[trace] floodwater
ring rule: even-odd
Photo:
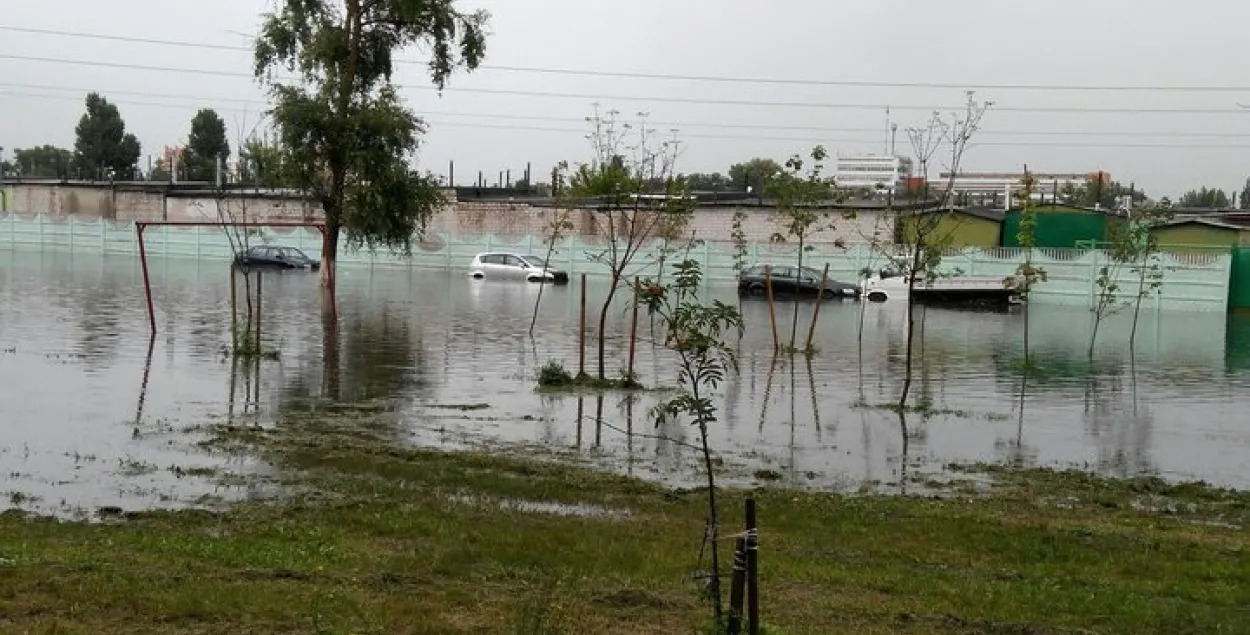
[[[231,487],[205,475],[214,469],[262,475],[266,466],[235,458],[232,465],[197,448],[193,426],[234,417],[269,422],[313,398],[348,402],[392,400],[411,443],[444,448],[517,448],[680,485],[699,483],[697,433],[687,425],[654,426],[647,414],[664,393],[546,396],[534,391],[540,365],[555,359],[577,368],[578,285],[546,288],[534,338],[526,335],[538,287],[521,283],[488,283],[445,272],[344,269],[339,274],[340,319],[336,333],[323,328],[315,277],[306,273],[266,275],[263,321],[267,344],[281,350],[281,360],[261,362],[259,382],[249,368],[234,367],[221,353],[230,333],[227,270],[220,261],[152,260],[158,333],[151,346],[140,275],[134,258],[0,250],[0,496],[0,504],[71,511],[114,505],[129,508],[272,495],[256,478]],[[721,419],[711,433],[731,482],[771,481],[812,488],[904,490],[942,476],[946,465],[979,461],[1087,469],[1115,476],[1150,474],[1250,489],[1250,318],[1143,310],[1134,357],[1128,355],[1128,315],[1104,322],[1092,366],[1086,358],[1092,319],[1084,309],[1033,307],[1030,345],[1037,368],[1022,408],[1019,400],[1022,314],[928,310],[924,315],[923,350],[915,364],[914,395],[931,405],[930,414],[900,416],[879,407],[898,399],[903,371],[905,320],[900,306],[833,302],[822,306],[813,360],[774,358],[766,304],[751,300],[742,304],[748,329],[739,344],[740,371],[720,387]],[[648,344],[650,325],[642,318],[635,370],[647,386],[674,386],[672,358]],[[607,372],[619,375],[627,360],[628,301],[619,301],[610,315]],[[605,285],[591,279],[589,304],[592,331]],[[777,305],[780,339],[789,339],[793,305]],[[799,339],[807,332],[811,305],[799,307]],[[708,293],[736,302],[733,288],[713,288]],[[592,337],[585,361],[592,373],[597,359]]]

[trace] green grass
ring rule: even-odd
[[[113,514],[98,524],[60,522],[11,512],[0,516],[0,631],[7,633],[327,633],[704,633],[708,613],[692,581],[703,517],[703,493],[673,490],[600,472],[500,455],[450,454],[402,447],[394,415],[382,409],[342,407],[316,414],[289,413],[275,429],[219,428],[207,446],[217,451],[258,455],[275,466],[292,494],[279,501],[242,503],[218,510]],[[762,608],[771,634],[864,633],[970,634],[1183,633],[1246,632],[1250,594],[1250,494],[1152,480],[1106,481],[1075,472],[1015,472],[975,465],[999,484],[987,491],[956,482],[940,497],[841,496],[766,488],[755,492],[760,511]],[[536,501],[594,505],[628,514],[557,515],[501,502]],[[745,492],[729,491],[722,498],[727,531],[738,531]]]
[[[540,369],[537,379],[538,391],[550,393],[555,392],[574,392],[620,390],[629,391],[645,390],[645,387],[637,380],[636,376],[624,371],[620,378],[602,378],[582,373],[573,376],[559,361],[552,360],[544,364]]]

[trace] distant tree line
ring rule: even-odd
[[[291,186],[291,179],[285,176],[287,164],[275,140],[254,135],[241,143],[240,156],[231,164],[232,151],[225,122],[213,109],[200,109],[192,119],[185,143],[173,151],[159,154],[149,167],[139,165],[143,149],[135,135],[127,132],[125,122],[118,107],[93,91],[86,96],[84,112],[75,128],[75,142],[72,150],[48,144],[12,150],[12,158],[0,164],[0,172],[6,175],[33,178],[130,181],[146,179],[160,181],[170,180],[215,182],[220,165],[224,182],[274,188]]]

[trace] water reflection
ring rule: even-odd
[[[315,277],[284,274],[265,277],[265,337],[282,358],[258,364],[222,358],[229,327],[227,269],[220,264],[153,260],[159,336],[150,339],[133,261],[123,257],[88,258],[9,252],[0,279],[0,385],[19,398],[0,401],[0,419],[6,422],[0,453],[3,488],[41,492],[48,497],[116,501],[129,486],[112,467],[129,457],[160,466],[219,460],[186,454],[193,440],[170,432],[220,417],[298,425],[300,407],[312,401],[393,403],[397,437],[437,447],[522,442],[577,453],[588,462],[641,477],[698,485],[697,435],[682,422],[655,426],[647,414],[664,394],[553,396],[534,393],[536,370],[549,359],[577,364],[577,288],[547,288],[533,339],[527,334],[537,288],[518,284],[476,284],[456,274],[356,269],[340,270],[338,320],[325,319]],[[905,314],[897,306],[834,302],[821,307],[814,358],[774,356],[764,303],[742,301],[747,331],[737,344],[741,369],[721,386],[722,418],[711,431],[711,443],[725,456],[727,480],[750,483],[759,470],[775,470],[787,483],[820,488],[857,488],[867,483],[909,488],[953,462],[1005,461],[1020,465],[1082,466],[1117,475],[1152,473],[1250,487],[1250,437],[1243,422],[1250,391],[1250,317],[1143,313],[1135,355],[1128,354],[1126,324],[1113,317],[1101,327],[1094,365],[1085,356],[1091,326],[1087,311],[1052,307],[1031,309],[1033,372],[1021,401],[1020,314],[927,310],[915,372],[917,397],[932,407],[924,416],[883,409],[897,399],[906,332]],[[673,386],[676,377],[670,356],[641,337],[636,354],[639,379],[648,386]],[[628,310],[609,312],[608,369],[625,368]],[[486,411],[458,411],[439,406],[486,402]],[[592,283],[587,306],[595,308],[605,289]],[[711,290],[715,297],[731,300],[732,288]],[[799,306],[801,323],[810,319],[811,306]]]

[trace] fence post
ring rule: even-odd
[[[705,286],[711,279],[712,273],[710,243],[704,239],[703,244],[703,261],[704,281]]]
[[[74,241],[75,226],[75,222],[74,217],[75,216],[71,215],[68,217],[68,221],[67,225],[69,230],[69,249],[72,257],[73,254],[75,239]]]
[[[41,247],[42,248],[44,244],[44,215],[40,213],[37,217],[38,240]]]
[[[747,498],[745,502],[746,548],[747,623],[749,635],[760,635],[760,616],[758,574],[758,535],[756,501],[752,498]]]
[[[1098,256],[1100,252],[1096,245],[1090,250],[1091,264],[1089,272],[1089,293],[1088,308],[1093,311],[1096,306],[1096,287],[1098,264]]]

